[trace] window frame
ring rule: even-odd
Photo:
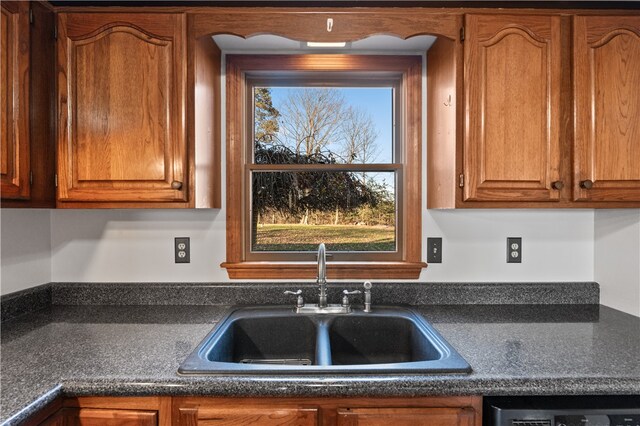
[[[317,272],[314,252],[302,254],[306,261],[299,256],[273,252],[257,256],[251,252],[250,241],[251,224],[250,203],[251,170],[260,169],[264,166],[253,164],[252,145],[247,141],[253,136],[253,89],[258,81],[276,82],[284,72],[288,87],[299,81],[308,84],[328,73],[327,81],[336,84],[346,83],[350,86],[367,85],[367,81],[388,83],[392,80],[398,82],[395,89],[394,110],[396,117],[395,143],[402,145],[394,147],[396,158],[387,166],[396,172],[396,191],[401,188],[397,196],[396,231],[398,250],[392,257],[373,252],[360,252],[362,256],[351,256],[342,252],[339,260],[329,262],[328,271],[329,278],[417,278],[426,264],[421,261],[422,183],[422,142],[421,138],[422,108],[422,56],[323,54],[296,54],[292,55],[227,55],[227,100],[227,261],[220,265],[228,270],[229,278],[314,278]],[[354,79],[353,74],[368,73],[369,77]],[[375,164],[375,170],[381,170],[380,164]],[[347,164],[344,168],[354,168]]]

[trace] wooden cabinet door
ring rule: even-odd
[[[272,426],[318,426],[318,408],[312,408],[290,407],[273,405],[260,407],[256,406],[239,406],[235,407],[223,406],[216,406],[213,402],[211,406],[185,407],[178,407],[176,425],[203,426],[224,426],[247,425]]]
[[[66,398],[62,400],[58,400],[26,422],[26,426],[95,426],[171,426],[171,397],[155,397],[84,397]]]
[[[158,414],[156,411],[134,410],[110,409],[76,408],[63,408],[39,425],[44,426],[158,426]]]
[[[187,154],[185,118],[186,74],[186,54],[185,19],[183,14],[155,13],[60,13],[58,19],[58,107],[59,119],[58,142],[58,201],[114,202],[166,202],[187,200]]]
[[[395,426],[474,426],[474,410],[469,408],[346,408],[338,410],[338,426],[387,426],[391,424]]]
[[[640,201],[640,16],[575,16],[574,21],[573,61],[575,116],[574,200],[594,201]]]
[[[0,32],[0,82],[1,86],[0,125],[0,191],[2,199],[28,199],[30,194],[29,169],[29,53],[30,46],[29,39],[29,2],[2,1],[0,5],[1,19]]]
[[[560,16],[486,15],[466,15],[464,47],[465,125],[464,148],[464,200],[491,201],[558,201],[560,193],[555,187],[559,187],[560,147],[559,134],[561,66]]]

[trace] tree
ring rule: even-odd
[[[280,172],[254,172],[253,177],[253,209],[255,214],[262,214],[271,208],[287,215],[307,215],[309,210],[326,212],[331,211],[337,206],[342,209],[349,210],[364,204],[376,205],[380,199],[379,194],[358,178],[354,172],[341,171],[337,172],[307,171],[299,171],[295,172],[284,171]],[[320,153],[300,156],[289,148],[277,143],[270,145],[256,143],[256,163],[261,164],[273,164],[271,160],[277,158],[281,164],[291,164],[298,163],[301,158],[303,164],[327,164],[333,161]]]
[[[341,92],[332,88],[304,88],[290,91],[289,96],[278,110],[273,105],[269,88],[255,90],[255,135],[254,160],[256,164],[335,164],[339,153],[330,150],[342,146],[346,163],[360,163],[373,162],[379,153],[375,143],[377,135],[371,115],[349,106]],[[359,173],[347,171],[284,171],[254,172],[252,180],[253,227],[257,225],[261,216],[268,212],[278,211],[285,217],[299,217],[301,223],[307,223],[310,212],[335,212],[334,224],[339,222],[339,211],[352,211],[362,206],[374,207],[385,200],[384,188]]]
[[[300,155],[304,154],[308,156],[320,153],[329,143],[337,143],[341,138],[341,127],[346,106],[346,102],[341,92],[332,88],[304,88],[291,91],[283,105],[280,123],[285,144],[293,149],[296,154]]]
[[[272,104],[271,92],[269,88],[256,88],[254,94],[254,115],[255,113],[254,129],[255,141],[262,143],[273,143],[279,130],[279,121],[280,113]]]
[[[365,111],[351,107],[345,111],[342,127],[343,140],[342,147],[342,155],[347,163],[359,163],[363,164],[375,162],[380,153],[380,148],[376,143],[378,132],[370,114]]]

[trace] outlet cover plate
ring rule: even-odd
[[[507,263],[522,263],[522,237],[507,237]]]
[[[175,263],[190,263],[190,237],[176,237],[174,243]]]
[[[427,263],[442,263],[442,238],[438,237],[428,237],[427,240]]]

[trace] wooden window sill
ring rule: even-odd
[[[423,262],[355,262],[331,263],[327,264],[327,272],[328,278],[337,279],[418,279],[421,271],[428,265]],[[226,268],[230,279],[315,279],[317,275],[317,264],[313,262],[300,262],[296,263],[280,262],[223,262],[220,267]]]

